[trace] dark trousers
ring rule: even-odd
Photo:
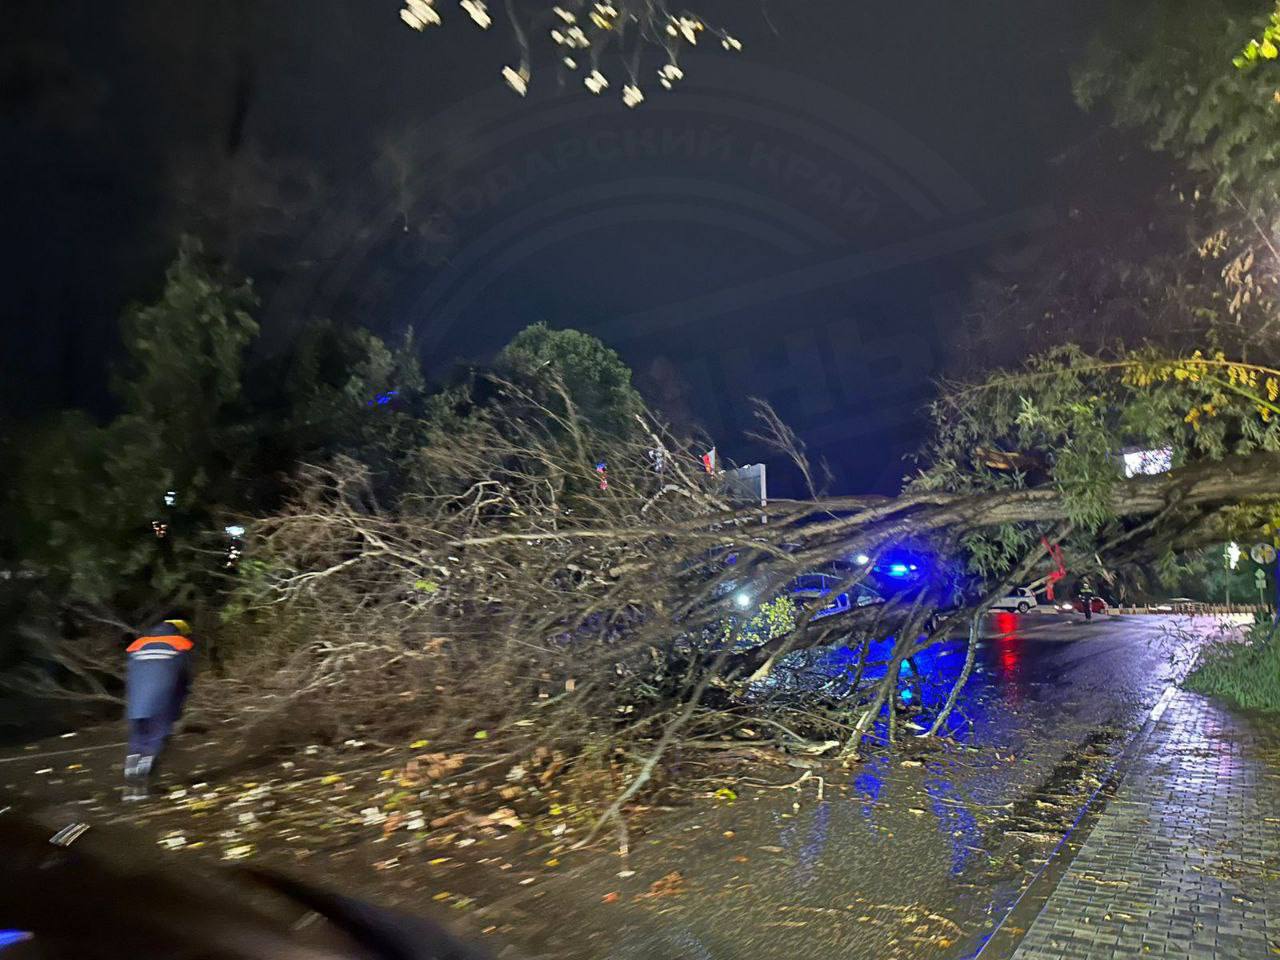
[[[175,722],[171,717],[149,717],[151,718],[129,719],[128,753],[149,757],[158,757],[163,750]]]

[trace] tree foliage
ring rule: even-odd
[[[1144,547],[1148,555],[1165,552],[1176,541],[1180,548],[1232,535],[1233,525],[1254,536],[1260,533],[1257,517],[1181,509],[1175,497],[1167,506],[1161,529],[1137,537],[1125,522],[1117,522],[1115,492],[1124,481],[1124,450],[1167,450],[1172,468],[1202,465],[1279,450],[1280,371],[1196,352],[1182,359],[1146,347],[1102,360],[1068,345],[1031,360],[1022,370],[994,374],[980,384],[950,385],[932,408],[938,431],[921,455],[921,468],[909,481],[910,489],[967,491],[1053,487],[1061,497],[1072,529],[1076,557],[1092,566],[1108,554],[1108,544]],[[986,574],[1005,568],[1035,540],[1036,532],[1006,528],[969,537],[966,543],[975,569]],[[1160,536],[1172,538],[1159,548]]]
[[[1145,3],[1122,12],[1102,30],[1073,76],[1080,105],[1110,118],[1117,131],[1072,149],[1058,168],[1066,208],[1062,223],[1048,236],[1002,254],[974,286],[973,297],[950,344],[951,370],[969,378],[992,367],[1013,366],[1052,343],[1074,343],[1092,354],[1117,356],[1146,343],[1170,355],[1189,356],[1196,348],[1271,365],[1280,363],[1280,324],[1275,301],[1280,262],[1274,239],[1277,213],[1275,146],[1280,107],[1268,91],[1266,72],[1233,70],[1230,55],[1259,19],[1257,3],[1216,0],[1210,3]],[[1135,135],[1153,152],[1132,149]]]
[[[1271,14],[1269,20],[1259,35],[1251,38],[1233,60],[1233,65],[1244,72],[1255,69],[1263,63],[1276,60],[1280,53],[1280,3]]]
[[[250,499],[256,512],[279,501],[299,463],[325,462],[339,455],[356,458],[374,471],[381,494],[395,496],[415,467],[414,453],[426,437],[426,413],[431,397],[411,330],[393,347],[371,332],[360,328],[344,328],[324,319],[306,324],[282,354],[258,361],[246,389],[248,401],[245,413],[257,442],[252,445],[251,457],[238,472],[243,483],[256,485]]]
[[[227,524],[243,525],[281,505],[301,464],[324,465],[341,457],[364,465],[372,494],[388,505],[424,492],[429,479],[456,475],[447,456],[433,455],[462,433],[493,427],[486,400],[469,388],[430,391],[411,333],[391,347],[372,332],[319,320],[305,325],[283,353],[255,356],[258,327],[252,316],[257,304],[250,283],[236,279],[205,257],[197,241],[184,240],[155,301],[128,308],[120,324],[125,355],[113,380],[118,410],[103,424],[73,410],[46,424],[23,424],[4,521],[9,562],[40,574],[44,588],[61,602],[130,624],[196,598],[214,606],[229,583]],[[551,331],[538,325],[516,336],[498,363],[534,395],[606,434],[634,430],[641,405],[625,365],[596,339],[575,331]]]
[[[190,570],[174,543],[210,524],[210,505],[226,503],[243,430],[239,419],[244,356],[258,329],[249,313],[256,303],[249,285],[233,281],[206,262],[198,244],[186,240],[166,275],[163,289],[156,302],[129,308],[121,324],[126,358],[114,382],[121,412],[103,426],[74,411],[35,431],[25,440],[7,519],[18,558],[51,577],[51,586],[70,600],[104,603],[116,597],[128,607],[160,596],[174,603],[185,590]]]
[[[518,56],[516,64],[505,66],[501,74],[510,88],[523,97],[531,83],[533,47],[545,42],[558,59],[562,82],[566,75],[581,76],[584,87],[594,95],[601,95],[621,78],[620,96],[627,107],[635,107],[645,100],[643,89],[655,79],[662,88],[670,89],[684,76],[679,64],[682,52],[712,39],[729,52],[742,50],[742,43],[722,28],[711,26],[698,13],[670,7],[664,0],[565,0],[550,3],[540,0],[524,3],[507,0],[501,15]],[[445,22],[436,0],[405,0],[399,17],[411,28],[421,32]],[[461,0],[459,5],[477,27],[488,31],[494,20],[485,0]],[[651,51],[661,63],[655,63]]]
[[[1013,584],[1032,580],[1047,567],[1042,540],[1064,543],[1073,569],[1104,571],[1202,544],[1273,509],[1280,498],[1280,437],[1275,416],[1280,373],[1210,356],[1169,357],[1147,352],[1104,363],[1076,351],[1059,351],[1016,373],[950,391],[936,409],[939,431],[914,479],[899,497],[829,497],[735,505],[721,479],[699,469],[698,446],[667,434],[641,409],[642,431],[603,430],[554,391],[547,401],[520,383],[499,380],[492,398],[420,450],[425,468],[402,504],[384,504],[369,494],[369,471],[348,460],[306,475],[288,507],[258,524],[255,576],[243,582],[236,614],[251,635],[272,635],[288,624],[307,624],[304,638],[251,658],[253,683],[269,699],[263,715],[292,719],[299,697],[316,706],[324,727],[295,734],[335,736],[361,722],[420,724],[455,739],[477,724],[577,744],[614,736],[621,715],[629,736],[658,737],[657,751],[669,749],[676,728],[713,736],[750,714],[856,753],[893,700],[899,664],[938,643]],[[922,577],[884,600],[834,617],[816,617],[831,595],[799,600],[789,596],[794,579],[820,570],[832,578],[833,593],[856,590],[872,569],[850,557],[878,558],[906,543],[969,559],[974,574],[964,593],[943,576]],[[1162,476],[1126,478],[1118,456],[1125,441],[1171,443],[1174,468]],[[811,649],[846,646],[857,663],[878,668],[825,675],[821,687],[792,681]],[[1015,469],[995,465],[1000,453],[1025,458]],[[368,703],[386,705],[371,722]]]
[[[1126,535],[1109,514],[1110,489],[1117,480],[1117,452],[1126,447],[1168,447],[1176,464],[1189,465],[1274,449],[1275,367],[1280,365],[1280,341],[1275,293],[1280,263],[1274,240],[1280,170],[1275,158],[1277,104],[1261,71],[1231,68],[1231,55],[1263,19],[1257,4],[1220,0],[1213,3],[1147,3],[1120,16],[1102,32],[1073,76],[1077,98],[1086,109],[1105,109],[1119,130],[1139,135],[1171,164],[1164,191],[1143,176],[1117,176],[1120,194],[1091,180],[1065,224],[1028,266],[978,281],[963,336],[976,344],[969,356],[990,359],[994,343],[999,366],[1021,366],[1019,350],[1040,355],[1020,369],[979,377],[981,386],[952,387],[933,410],[941,428],[913,485],[980,488],[1050,483],[1068,499],[1078,557],[1089,557],[1098,539]],[[1197,519],[1193,538],[1173,504],[1164,526],[1165,547],[1227,532],[1235,521],[1255,535],[1261,525],[1255,513]],[[1007,529],[969,543],[979,567],[1002,562],[1027,544],[1027,536]],[[971,378],[981,365],[972,360],[957,367]],[[1123,146],[1104,139],[1102,149],[1123,156]],[[1043,351],[1044,340],[1079,344]],[[1135,183],[1152,193],[1127,198]],[[1173,570],[1172,554],[1164,551],[1160,565]]]
[[[636,429],[636,418],[643,408],[641,397],[631,383],[631,371],[615,352],[593,336],[572,329],[552,330],[543,324],[535,324],[520,332],[499,354],[499,365],[528,378],[561,384],[595,429],[614,434],[630,433]],[[568,413],[561,406],[560,413]]]
[[[1106,105],[1118,126],[1140,131],[1154,150],[1166,151],[1182,162],[1222,207],[1242,205],[1252,214],[1274,216],[1280,172],[1275,161],[1278,110],[1270,80],[1260,72],[1231,69],[1231,64],[1242,39],[1260,28],[1266,16],[1255,0],[1178,1],[1146,4],[1136,13],[1126,8],[1123,22],[1117,22],[1098,39],[1073,79],[1077,97],[1085,108]]]

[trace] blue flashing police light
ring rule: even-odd
[[[888,571],[889,575],[896,577],[906,577],[910,571],[909,565],[902,563],[894,563],[889,566]]]
[[[913,695],[911,689],[903,689],[900,693],[901,698],[904,702],[912,700]]]

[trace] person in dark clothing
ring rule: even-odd
[[[1091,621],[1093,613],[1094,595],[1092,584],[1090,577],[1086,576],[1082,578],[1080,586],[1080,594],[1083,601],[1084,612],[1086,621]]]
[[[124,800],[131,801],[146,799],[155,767],[175,724],[181,715],[191,681],[193,643],[190,637],[190,626],[182,619],[172,619],[146,630],[127,649],[126,692],[126,716],[129,728],[128,747],[124,770],[125,782]]]

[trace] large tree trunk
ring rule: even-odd
[[[808,558],[827,561],[833,554],[832,542],[847,538],[841,549],[845,552],[871,552],[906,538],[947,531],[950,535],[1003,524],[1063,521],[1070,517],[1064,493],[1052,487],[973,494],[932,492],[889,498],[834,498],[820,502],[831,518],[796,530],[801,549],[792,557],[799,566]],[[1115,540],[1115,547],[1130,558],[1168,537],[1171,527],[1182,535],[1191,530],[1212,529],[1211,518],[1224,506],[1280,498],[1280,453],[1257,454],[1189,465],[1162,475],[1136,478],[1117,483],[1111,497],[1112,512],[1118,520],[1154,519],[1176,507],[1181,518],[1176,525],[1151,522]],[[831,642],[830,628],[780,636],[729,659],[726,673],[735,678],[750,676],[781,654]],[[894,635],[910,615],[906,606],[896,611],[867,606],[842,615],[842,626],[853,636],[874,628]]]

